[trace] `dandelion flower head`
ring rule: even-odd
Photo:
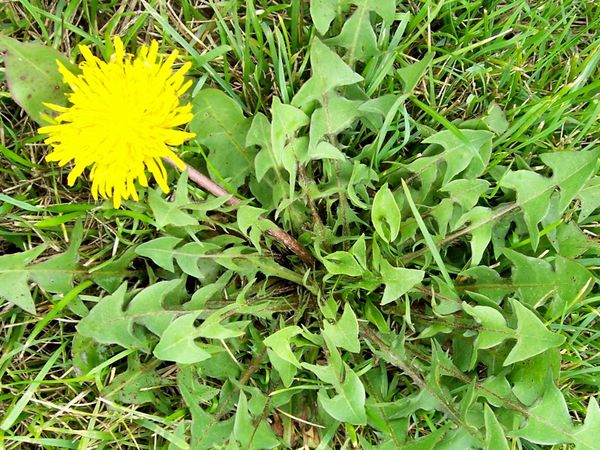
[[[74,74],[58,61],[59,70],[72,92],[68,94],[69,106],[46,105],[59,113],[50,125],[40,128],[38,132],[47,134],[46,143],[52,145],[52,152],[45,157],[49,161],[57,161],[61,167],[72,161],[74,165],[68,177],[68,183],[71,187],[87,167],[90,171],[93,197],[113,198],[114,207],[120,207],[122,198],[139,200],[135,185],[136,179],[144,187],[148,185],[146,173],[150,172],[160,187],[166,194],[169,190],[162,158],[170,158],[183,170],[185,165],[172,149],[196,135],[176,129],[192,120],[191,104],[181,105],[180,96],[191,86],[191,81],[185,81],[184,76],[191,66],[188,61],[174,73],[172,67],[177,57],[176,50],[164,59],[158,53],[158,44],[155,40],[148,46],[142,46],[136,56],[126,53],[120,37],[114,37],[114,52],[106,62],[94,56],[85,44],[79,47],[84,59],[79,66],[81,73]]]

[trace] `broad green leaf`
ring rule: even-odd
[[[535,314],[516,300],[510,300],[517,318],[517,323],[516,336],[517,342],[505,360],[502,366],[507,366],[516,362],[525,360],[546,351],[547,349],[560,346],[565,340],[565,338],[549,331]]]
[[[539,242],[539,235],[538,224],[546,215],[548,211],[550,203],[550,198],[554,185],[551,180],[531,171],[523,170],[512,171],[505,175],[500,182],[500,186],[516,190],[516,199],[517,203],[522,209],[530,236],[533,248],[536,249]]]
[[[396,7],[395,0],[355,0],[351,1],[357,6],[350,18],[346,20],[339,35],[329,40],[328,43],[346,48],[345,57],[352,66],[356,60],[363,61],[367,61],[378,53],[377,38],[372,23],[371,11],[375,12],[389,24],[394,20],[395,10]]]
[[[590,291],[594,285],[594,278],[590,272],[581,264],[576,261],[557,255],[555,259],[555,278],[556,290],[560,301],[555,301],[552,305],[547,314],[554,316],[565,314],[567,307],[572,307],[576,306],[575,302],[579,299],[581,301],[585,298],[586,292]]]
[[[573,221],[559,224],[556,230],[556,241],[554,242],[550,236],[549,238],[553,246],[557,249],[559,255],[569,258],[577,258],[593,248],[600,248],[600,244],[597,243],[587,234]]]
[[[253,207],[249,205],[241,205],[237,211],[237,223],[241,233],[248,237],[248,230],[255,225],[259,220],[262,215],[266,213],[265,209]]]
[[[324,98],[322,107],[315,110],[312,115],[310,120],[309,143],[309,154],[312,155],[323,137],[336,135],[351,125],[358,115],[358,109],[362,102],[350,100],[338,95],[329,95]]]
[[[218,347],[212,347],[215,351],[210,358],[197,363],[195,366],[199,368],[202,376],[214,378],[224,383],[232,379],[239,379],[241,371],[239,366],[223,348],[222,345]]]
[[[18,306],[24,310],[32,314],[36,313],[35,305],[28,286],[29,273],[26,267],[29,263],[35,259],[46,249],[46,245],[41,245],[25,252],[0,256],[0,299],[4,298]]]
[[[294,106],[282,103],[276,96],[272,103],[271,111],[272,113],[272,121],[270,133],[274,162],[281,167],[286,167],[285,160],[285,146],[295,135],[298,129],[307,125],[311,119],[301,110]]]
[[[302,367],[307,369],[314,373],[319,379],[324,382],[335,386],[338,382],[338,376],[334,368],[330,365],[315,365],[303,362],[301,364]]]
[[[485,441],[487,449],[502,450],[510,450],[509,446],[506,440],[505,433],[489,405],[486,403],[484,406],[484,411],[486,434]]]
[[[216,278],[220,266],[209,258],[203,258],[211,252],[220,249],[220,246],[209,242],[189,242],[173,251],[172,254],[180,267],[185,273],[202,281],[208,280]]]
[[[358,337],[358,323],[356,315],[348,303],[346,303],[341,317],[334,326],[326,321],[324,323],[324,327],[323,332],[336,347],[342,348],[351,352],[356,353],[360,352],[360,343]]]
[[[481,179],[457,179],[459,180],[454,180],[442,187],[440,190],[449,193],[452,200],[462,206],[466,210],[473,208],[477,203],[482,195],[486,192],[489,187],[489,182]]]
[[[370,201],[370,196],[368,190],[374,188],[373,183],[378,177],[376,172],[365,165],[355,160],[353,163],[352,173],[348,183],[347,190],[348,197],[352,204],[362,209],[369,209],[370,207],[366,201]]]
[[[440,443],[435,446],[435,450],[459,450],[480,448],[483,443],[482,440],[478,439],[473,435],[474,431],[473,429],[469,430],[465,426],[461,426],[450,430],[444,435],[444,439]]]
[[[199,288],[194,292],[190,301],[184,304],[183,307],[187,311],[205,309],[206,303],[210,300],[214,300],[217,296],[222,294],[233,275],[232,271],[227,271],[220,276],[217,280],[209,284],[207,284]]]
[[[539,402],[529,409],[528,418],[526,425],[518,431],[511,433],[515,436],[523,438],[531,442],[543,445],[550,445],[566,443],[572,443],[574,429],[563,394],[554,384],[551,380],[548,380],[545,393]]]
[[[133,321],[125,315],[124,307],[125,303],[125,297],[127,290],[127,283],[123,283],[113,294],[100,299],[96,305],[87,316],[82,319],[76,327],[79,333],[85,336],[90,337],[101,343],[108,344],[118,344],[126,348],[134,348],[145,349],[146,345],[134,332],[133,325]]]
[[[167,310],[164,303],[174,290],[182,284],[181,280],[176,279],[168,281],[161,281],[155,284],[149,286],[136,295],[127,306],[126,313],[124,313],[128,319],[144,326],[158,336],[161,336],[166,329],[176,316],[178,312]]]
[[[490,130],[499,135],[503,133],[507,130],[509,126],[509,122],[506,120],[506,116],[502,109],[493,101],[488,110],[486,115],[482,119],[482,120]]]
[[[393,242],[397,237],[400,230],[401,215],[400,210],[394,197],[386,182],[375,195],[373,202],[371,213],[371,219],[374,227],[378,235],[387,243]]]
[[[344,161],[346,158],[345,154],[340,151],[339,149],[328,142],[323,141],[318,144],[314,149],[309,149],[307,154],[307,158],[311,160],[332,159],[337,160]]]
[[[350,85],[361,81],[363,78],[352,70],[335,52],[330,49],[318,39],[315,37],[312,43],[310,54],[311,68],[311,78],[301,87],[292,100],[292,105],[303,108],[307,106],[311,101],[317,100],[322,101],[323,96],[336,87]]]
[[[356,425],[362,425],[366,424],[367,420],[365,408],[365,390],[357,374],[344,363],[344,367],[345,377],[343,381],[336,383],[336,394],[332,399],[327,395],[324,390],[320,390],[318,394],[318,401],[326,412],[335,419],[341,422],[347,422]]]
[[[413,92],[418,83],[425,73],[430,64],[433,59],[434,54],[433,52],[429,52],[419,61],[397,70],[397,73],[403,81],[404,87],[404,93],[409,94]]]
[[[232,437],[241,444],[243,449],[254,450],[270,449],[279,446],[279,441],[266,421],[262,419],[255,425],[248,409],[248,403],[246,395],[240,390],[235,417]]]
[[[447,315],[462,310],[462,303],[459,296],[453,286],[449,284],[443,279],[434,275],[430,275],[431,279],[435,282],[437,289],[435,289],[435,295],[432,299],[432,307],[436,314],[443,315]]]
[[[164,361],[174,361],[181,364],[190,364],[199,362],[210,358],[211,354],[201,348],[196,344],[195,339],[198,335],[198,330],[194,325],[197,315],[193,313],[181,316],[172,322],[163,333],[161,338],[154,350],[154,356]]]
[[[295,135],[298,129],[308,124],[309,118],[303,111],[291,105],[282,103],[276,96],[272,103],[271,111],[272,115],[272,123],[263,115],[259,113],[254,118],[246,139],[246,146],[257,146],[261,148],[254,161],[257,180],[261,181],[270,169],[274,170],[275,178],[281,183],[283,178],[281,170],[285,169],[289,175],[289,182],[292,187],[295,183],[296,173],[296,152],[294,147],[297,143],[290,147],[290,142],[295,142]]]
[[[366,242],[364,234],[359,237],[351,247],[350,252],[359,263],[365,270],[368,269],[367,264],[367,255]]]
[[[504,375],[490,376],[481,383],[481,389],[478,389],[478,396],[484,397],[490,405],[497,407],[503,407],[506,400],[516,401],[516,397],[512,394],[511,385]]]
[[[358,110],[361,114],[361,117],[374,132],[379,132],[383,131],[383,127],[384,121],[390,112],[396,108],[394,115],[397,113],[397,109],[401,106],[398,102],[403,102],[397,94],[386,94],[360,103]]]
[[[385,318],[379,309],[368,299],[365,308],[365,318],[370,322],[376,326],[378,330],[382,333],[390,333],[390,328]]]
[[[359,6],[348,20],[346,20],[339,35],[329,40],[330,44],[346,48],[346,58],[351,65],[357,60],[361,61],[365,61],[378,54],[377,42],[377,38],[372,27],[369,8],[365,6]],[[381,1],[389,3],[389,0],[379,0]]]
[[[493,347],[501,343],[506,339],[514,337],[515,332],[507,326],[505,319],[500,312],[493,308],[485,306],[477,306],[473,307],[463,302],[463,310],[473,317],[474,317],[481,326],[478,336],[475,342],[476,349],[485,349]]]
[[[58,70],[57,60],[74,73],[78,69],[54,48],[37,43],[23,43],[3,35],[0,38],[0,52],[4,53],[4,61],[6,68],[5,74],[9,89],[13,98],[27,113],[33,119],[40,124],[48,123],[44,116],[51,116],[52,112],[43,103],[50,103],[66,107],[68,87],[63,81],[62,76]]]
[[[472,293],[484,295],[496,304],[500,304],[508,292],[513,290],[509,283],[500,276],[495,270],[485,266],[480,266],[476,267],[472,267],[460,273],[459,278],[467,277],[467,281],[462,285],[457,285],[468,293]]]
[[[558,208],[561,213],[565,210],[570,203],[577,195],[591,176],[595,173],[599,154],[597,150],[590,151],[566,151],[542,154],[540,157],[543,162],[553,170],[552,182],[560,188],[560,198]]]
[[[557,255],[555,259],[555,271],[550,264],[542,259],[525,256],[512,250],[507,249],[503,252],[513,264],[512,277],[513,285],[517,288],[521,301],[533,308],[537,308],[551,298],[555,298],[548,311],[548,316],[559,316],[564,313],[564,309],[567,305],[571,305],[584,290],[591,288],[593,279],[589,271],[583,266],[577,262]]]
[[[454,216],[455,210],[455,206],[451,200],[447,199],[442,199],[438,204],[431,209],[430,213],[437,223],[438,231],[438,236],[443,239],[446,236],[449,225]],[[459,226],[455,226],[456,229]]]
[[[192,420],[191,427],[191,449],[209,449],[221,444],[230,436],[233,429],[233,418],[226,419],[219,421],[219,418],[214,415],[210,414],[201,408],[200,402],[209,401],[217,394],[206,389],[208,386],[202,385],[189,376],[186,376],[186,367],[180,367],[178,378],[178,387],[182,397],[190,412]],[[194,367],[194,373],[198,370]]]
[[[596,399],[590,395],[587,412],[583,425],[577,428],[574,434],[575,450],[595,450],[598,446],[598,441],[600,434],[600,407],[599,407]]]
[[[512,281],[515,287],[516,285],[521,301],[525,304],[533,308],[537,308],[547,300],[556,290],[556,275],[552,269],[551,264],[542,259],[529,257],[509,249],[504,250],[505,256],[513,263],[512,276]]]
[[[124,278],[129,275],[128,268],[132,262],[136,257],[135,248],[130,247],[121,255],[117,258],[109,260],[94,269],[91,274],[91,278],[96,284],[109,293],[114,293],[122,283]]]
[[[72,363],[77,376],[83,376],[106,360],[110,355],[107,347],[99,343],[94,339],[84,336],[79,333],[75,333],[71,345],[71,349]]]
[[[224,93],[215,89],[203,89],[192,99],[194,117],[190,123],[190,130],[196,133],[196,141],[210,149],[209,158],[211,164],[221,177],[225,178],[230,186],[235,189],[242,185],[254,164],[255,151],[246,147],[246,135],[250,126],[250,120],[244,117],[241,107],[232,99]]]
[[[396,7],[396,0],[352,0],[353,3],[357,5],[366,7],[380,16],[387,24],[391,24],[395,19]]]
[[[436,156],[422,156],[415,159],[412,163],[402,166],[411,172],[413,172],[415,177],[419,177],[421,184],[421,188],[418,192],[420,193],[422,198],[425,198],[434,184],[438,175],[438,162],[444,160],[444,154]]]
[[[348,4],[350,0],[310,0],[310,14],[315,27],[320,34],[325,34],[329,29],[331,23],[335,18],[339,9]]]
[[[364,270],[353,256],[349,252],[341,251],[337,251],[325,256],[323,259],[323,263],[329,274],[334,275],[340,275],[359,276],[363,274]]]
[[[83,236],[83,230],[81,222],[77,222],[71,234],[71,242],[67,251],[59,255],[53,257],[43,262],[32,266],[30,270],[32,279],[44,290],[53,293],[61,293],[65,294],[72,289],[75,276],[78,270],[79,250]]]
[[[136,247],[135,251],[138,255],[150,258],[156,264],[166,270],[173,272],[174,270],[173,257],[174,249],[182,239],[170,236],[165,236],[143,243]]]
[[[135,250],[137,254],[150,258],[155,263],[159,266],[171,272],[175,271],[173,260],[177,261],[178,266],[187,274],[203,281],[214,280],[218,277],[218,272],[221,270],[219,266],[218,255],[213,254],[215,250],[220,250],[220,246],[211,242],[189,242],[180,247],[175,248],[181,239],[170,236],[164,236],[144,243],[138,246]]]
[[[296,366],[290,363],[282,358],[274,351],[269,348],[267,350],[267,354],[272,365],[274,369],[279,375],[281,379],[283,384],[286,388],[291,386],[297,373],[298,369]]]
[[[198,221],[191,215],[181,210],[180,206],[177,203],[168,201],[163,198],[159,190],[151,189],[148,192],[148,203],[153,212],[157,227],[161,229],[168,225],[180,227],[191,226],[198,225]]]
[[[257,146],[262,148],[254,158],[254,167],[257,180],[261,182],[268,171],[274,167],[275,158],[272,156],[273,152],[271,137],[271,124],[266,116],[262,113],[258,113],[254,117],[247,134],[245,143],[246,147]]]
[[[290,345],[290,339],[302,332],[302,330],[296,325],[286,327],[278,331],[264,339],[263,342],[266,346],[270,348],[282,359],[295,366],[300,367],[300,363],[292,351]]]
[[[207,338],[221,340],[240,336],[244,334],[244,329],[248,324],[249,322],[240,320],[225,324],[221,323],[227,315],[228,313],[235,312],[240,309],[240,305],[233,303],[210,314],[200,325],[197,330],[197,336]]]
[[[433,159],[436,161],[442,158],[446,163],[446,169],[442,185],[444,186],[454,179],[454,177],[467,168],[474,160],[480,170],[476,171],[474,177],[478,176],[485,170],[487,162],[489,158],[493,133],[482,130],[460,130],[462,137],[458,136],[451,131],[447,130],[441,131],[427,138],[422,142],[430,144],[437,144],[443,147],[445,151]]]
[[[513,364],[512,369],[509,374],[509,379],[513,385],[512,390],[517,400],[525,405],[530,406],[542,396],[545,391],[547,378],[549,373],[551,374],[553,379],[558,381],[561,363],[561,357],[559,348],[551,348],[546,351],[526,360]]]
[[[395,301],[423,280],[425,272],[421,270],[392,267],[387,261],[382,260],[380,271],[382,278],[382,282],[385,286],[383,297],[381,301],[382,305]]]
[[[471,237],[470,243],[471,251],[471,266],[477,266],[481,261],[484,252],[491,240],[492,236],[493,220],[492,221],[493,213],[490,208],[477,206],[466,212],[457,222],[456,229],[468,223],[474,228],[470,231]]]
[[[596,176],[588,181],[584,187],[579,192],[577,196],[581,201],[581,210],[579,214],[578,222],[580,223],[584,221],[596,210],[600,207],[600,176]]]

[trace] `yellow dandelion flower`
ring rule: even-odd
[[[93,197],[113,198],[114,207],[120,207],[121,199],[139,199],[134,182],[138,180],[144,188],[148,185],[146,171],[150,172],[164,193],[169,192],[162,158],[170,158],[183,170],[185,165],[170,147],[178,146],[196,135],[175,128],[188,123],[192,119],[191,104],[180,105],[180,96],[191,86],[191,81],[185,81],[184,76],[191,66],[189,62],[173,73],[172,67],[178,54],[176,50],[164,59],[158,55],[158,44],[155,40],[148,46],[142,46],[136,56],[126,53],[120,37],[114,37],[114,52],[107,63],[94,56],[85,44],[79,47],[84,59],[79,66],[81,73],[76,76],[58,61],[59,70],[72,92],[67,95],[71,106],[46,105],[59,113],[51,125],[40,128],[38,132],[48,134],[45,142],[54,148],[45,160],[57,161],[61,167],[73,160],[74,166],[68,177],[68,184],[72,186],[85,169],[89,166]]]

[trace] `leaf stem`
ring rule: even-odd
[[[236,195],[229,192],[198,170],[186,163],[186,167],[189,179],[191,180],[201,188],[217,197],[225,196],[229,197],[226,203],[231,206],[239,204],[241,201]],[[313,257],[307,249],[303,246],[294,238],[282,229],[278,227],[276,228],[271,228],[265,232],[296,255],[307,265],[313,265],[315,261]],[[175,168],[179,167],[170,159],[165,157],[165,161]]]

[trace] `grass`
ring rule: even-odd
[[[380,177],[402,192],[398,174],[402,169],[395,161],[412,161],[423,152],[422,138],[484,114],[494,102],[505,112],[509,127],[495,139],[486,177],[508,167],[530,169],[539,165],[539,155],[548,151],[593,149],[599,143],[600,81],[598,77],[600,9],[596,2],[569,1],[399,2],[394,30],[376,36],[383,51],[358,68],[370,97],[402,93],[402,82],[390,69],[419,61],[430,51],[434,59],[413,95],[390,125],[395,137],[382,146]],[[0,308],[0,448],[147,449],[175,449],[186,440],[182,424],[191,419],[192,409],[181,399],[181,371],[175,366],[117,346],[95,346],[75,333],[81,314],[80,305],[105,291],[91,282],[84,282],[62,298],[31,286],[39,315],[32,316],[5,302]],[[99,47],[110,36],[118,33],[131,48],[157,38],[164,49],[176,48],[193,62],[194,94],[204,87],[214,86],[229,95],[249,117],[261,113],[271,116],[271,101],[276,96],[287,104],[310,75],[307,45],[317,33],[310,19],[308,2],[187,0],[171,1],[20,0],[0,3],[0,32],[24,41],[39,40],[77,59],[79,43]],[[142,288],[161,278],[156,269],[138,259],[129,265],[127,249],[158,236],[149,209],[142,206],[116,210],[93,203],[84,180],[71,189],[66,186],[66,171],[43,161],[47,149],[35,132],[37,127],[10,98],[5,84],[1,85],[0,175],[0,254],[8,254],[47,244],[43,259],[66,251],[74,222],[84,223],[84,240],[78,252],[83,272],[107,268],[125,273],[135,288]],[[600,388],[599,296],[595,287],[545,325],[567,338],[560,350],[562,358],[558,383],[574,420],[583,420],[589,400]],[[247,340],[227,350],[231,357],[223,367],[240,384],[269,393],[271,370],[259,342],[262,328],[273,330],[279,320],[310,326],[324,320],[311,313],[316,301],[286,285],[273,284],[247,294],[258,302],[262,294],[304,305],[278,317],[254,319]],[[309,413],[298,418],[297,411],[310,411],[320,382],[307,372],[298,377],[307,397],[279,407],[270,426],[293,448],[333,448],[362,445],[359,436],[371,440],[374,434],[360,427],[316,423]],[[209,367],[204,389],[189,392],[209,413],[223,419],[232,416],[226,406],[238,399],[233,383],[211,376],[219,367]],[[371,376],[364,377],[368,392],[386,401],[415,389],[405,374],[395,373],[384,390]],[[457,277],[461,264],[442,261],[413,198],[409,202],[444,278]],[[340,142],[355,154],[378,137],[366,126],[358,126]],[[425,435],[439,427],[439,413],[423,410],[412,418],[412,435]],[[351,354],[356,372],[384,366],[379,357]],[[405,327],[422,330],[431,317],[409,307]],[[597,246],[585,254],[587,268],[596,276],[600,263]],[[191,162],[206,164],[192,145],[183,151]],[[598,221],[590,220],[581,228],[597,240]],[[498,189],[488,194],[490,205],[507,195]],[[525,442],[523,448],[571,448],[567,444],[547,447]],[[313,182],[309,178],[301,198],[309,199]],[[529,244],[516,234],[513,248]],[[79,354],[97,361],[72,362]],[[328,193],[312,195],[319,206]],[[336,213],[330,210],[324,220],[331,223]],[[220,398],[208,394],[211,389],[221,391]],[[281,216],[291,229],[295,220]],[[192,188],[193,200],[204,196]],[[252,193],[242,188],[242,194],[251,199]],[[338,17],[333,26],[341,26],[344,20]],[[448,251],[462,251],[459,243]]]

